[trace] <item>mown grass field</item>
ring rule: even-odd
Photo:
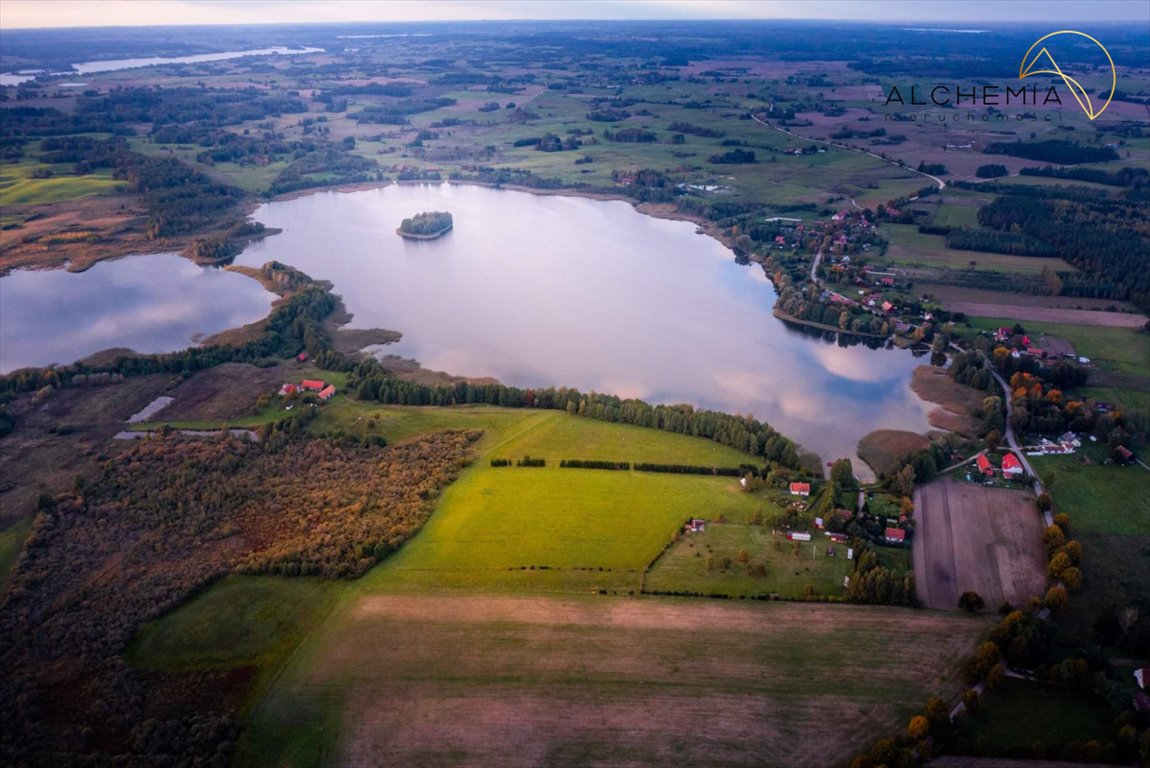
[[[145,627],[134,640],[127,654],[129,661],[146,668],[165,670],[201,669],[228,669],[248,665],[267,668],[284,659],[344,592],[346,585],[312,578],[289,579],[267,576],[228,577],[190,600],[162,619]]]
[[[0,593],[2,593],[12,569],[18,558],[33,524],[33,517],[28,517],[12,523],[0,531]]]
[[[833,543],[819,531],[813,531],[811,542],[793,542],[772,534],[771,528],[758,525],[709,524],[704,532],[684,535],[661,556],[647,576],[644,589],[661,592],[689,591],[738,597],[750,597],[777,594],[783,597],[843,596],[843,578],[852,572],[854,563],[847,559],[847,546]],[[757,573],[756,566],[764,566],[765,573]],[[741,561],[740,553],[746,554],[746,562]],[[828,548],[836,554],[832,557],[827,554]]]
[[[956,270],[1011,272],[1021,274],[1039,274],[1045,268],[1057,271],[1065,271],[1073,269],[1064,261],[1056,258],[1014,256],[985,252],[952,249],[947,247],[944,236],[919,233],[916,225],[898,224],[885,224],[882,228],[889,238],[890,245],[883,263],[901,266]]]
[[[1036,741],[1045,744],[1097,741],[1102,742],[1113,740],[1115,735],[1112,715],[1102,700],[1094,696],[1055,687],[1044,686],[1008,678],[1000,688],[988,695],[978,715],[969,721],[971,737],[983,739],[991,750],[1005,750],[1016,745],[1028,748]]]
[[[590,596],[436,595],[369,595],[349,604],[296,654],[258,709],[239,746],[238,762],[253,766],[305,766],[328,764],[567,766],[625,762],[642,765],[823,765],[840,763],[875,733],[897,730],[929,694],[958,692],[962,662],[988,624],[986,619],[894,609],[806,604],[746,603]],[[867,659],[866,674],[848,674],[861,657]]]
[[[1068,513],[1071,521],[1071,537],[1079,540],[1083,547],[1083,585],[1071,597],[1069,606],[1060,619],[1071,641],[1085,643],[1093,641],[1092,622],[1097,614],[1108,609],[1150,605],[1150,473],[1141,467],[1083,466],[1075,456],[1031,457],[1032,463],[1053,497],[1056,511]]]

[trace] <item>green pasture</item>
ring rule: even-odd
[[[112,178],[110,171],[104,170],[82,175],[75,175],[71,164],[49,165],[32,160],[0,163],[0,204],[9,205],[55,203],[101,193],[115,192],[123,183]],[[35,171],[47,171],[53,174],[50,178],[32,178]]]
[[[847,546],[833,543],[819,531],[813,531],[811,542],[794,542],[772,534],[769,526],[709,523],[703,533],[686,533],[661,556],[647,576],[644,587],[649,591],[666,592],[694,592],[725,595],[733,597],[777,594],[784,597],[843,596],[843,579],[853,571],[853,562],[847,559]],[[828,548],[835,553],[833,557],[827,554]]]
[[[32,529],[33,517],[27,517],[11,524],[0,531],[0,594],[6,585],[8,578],[23,548],[24,543]]]
[[[984,252],[952,249],[946,246],[944,236],[919,233],[917,225],[899,224],[885,224],[882,228],[891,242],[884,262],[899,266],[957,270],[1012,272],[1022,274],[1038,274],[1045,268],[1057,271],[1073,270],[1066,262],[1057,258],[1016,256]]]
[[[988,747],[995,750],[1005,750],[1013,746],[1028,748],[1036,741],[1048,746],[1055,743],[1068,744],[1072,742],[1107,741],[1114,739],[1113,718],[1104,702],[1096,696],[1075,692],[1067,689],[1040,685],[1008,678],[1000,688],[986,695],[978,715],[970,719],[969,726],[972,737],[983,739]]]
[[[1042,456],[1030,457],[1031,462],[1054,499],[1056,511],[1069,513],[1073,532],[1079,529],[1111,534],[1150,536],[1150,472],[1138,465],[1122,466],[1083,465],[1076,455],[1064,456]]]

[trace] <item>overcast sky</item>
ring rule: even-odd
[[[1150,21],[1150,3],[1145,0],[2,0],[0,28],[209,24],[250,24],[283,23],[541,19],[732,19],[775,18],[832,19],[910,23],[963,24],[1024,21],[1059,22]]]

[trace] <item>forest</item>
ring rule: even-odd
[[[986,241],[987,246],[1006,247],[997,239],[1017,240],[1016,230],[1032,240],[1020,241],[1019,246],[1029,251],[1026,255],[1039,255],[1037,246],[1027,244],[1036,241],[1045,244],[1082,273],[1060,272],[1061,295],[1127,300],[1143,311],[1150,311],[1150,218],[1145,203],[1135,197],[1113,197],[1075,192],[1076,188],[1000,187],[994,190],[1002,195],[978,211],[978,224],[998,231],[992,237],[969,233],[961,237]]]
[[[101,476],[90,484],[77,481],[71,493],[41,497],[36,520],[0,611],[0,699],[14,703],[0,732],[0,762],[19,765],[29,756],[53,755],[54,764],[76,764],[81,753],[107,764],[159,765],[199,757],[201,765],[225,765],[235,731],[234,712],[212,697],[182,701],[176,685],[171,702],[151,702],[142,673],[127,666],[120,656],[139,627],[178,605],[221,575],[237,572],[356,577],[404,543],[426,521],[434,498],[468,462],[477,432],[442,432],[385,448],[332,439],[306,438],[289,426],[281,439],[256,444],[222,435],[214,439],[157,436],[140,441],[104,463]]]
[[[444,233],[453,227],[453,219],[451,213],[440,211],[422,212],[410,218],[405,218],[396,232],[402,235],[433,236]]]
[[[358,399],[386,404],[447,406],[469,404],[484,404],[515,408],[541,408],[567,411],[571,414],[602,421],[628,424],[706,438],[790,468],[799,468],[801,464],[795,443],[756,419],[706,410],[699,410],[687,405],[651,405],[643,401],[595,393],[584,393],[568,388],[524,389],[497,384],[475,384],[463,382],[449,386],[433,387],[391,377],[373,358],[353,365],[346,384]]]

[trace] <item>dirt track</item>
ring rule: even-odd
[[[996,609],[1004,600],[1018,606],[1045,591],[1045,578],[1041,539],[1042,519],[1034,507],[1030,493],[951,481],[948,477],[917,489],[914,495],[918,525],[913,550],[916,589],[919,598],[927,607],[944,610],[957,610],[958,597],[965,591],[973,590],[983,598],[989,610]]]

